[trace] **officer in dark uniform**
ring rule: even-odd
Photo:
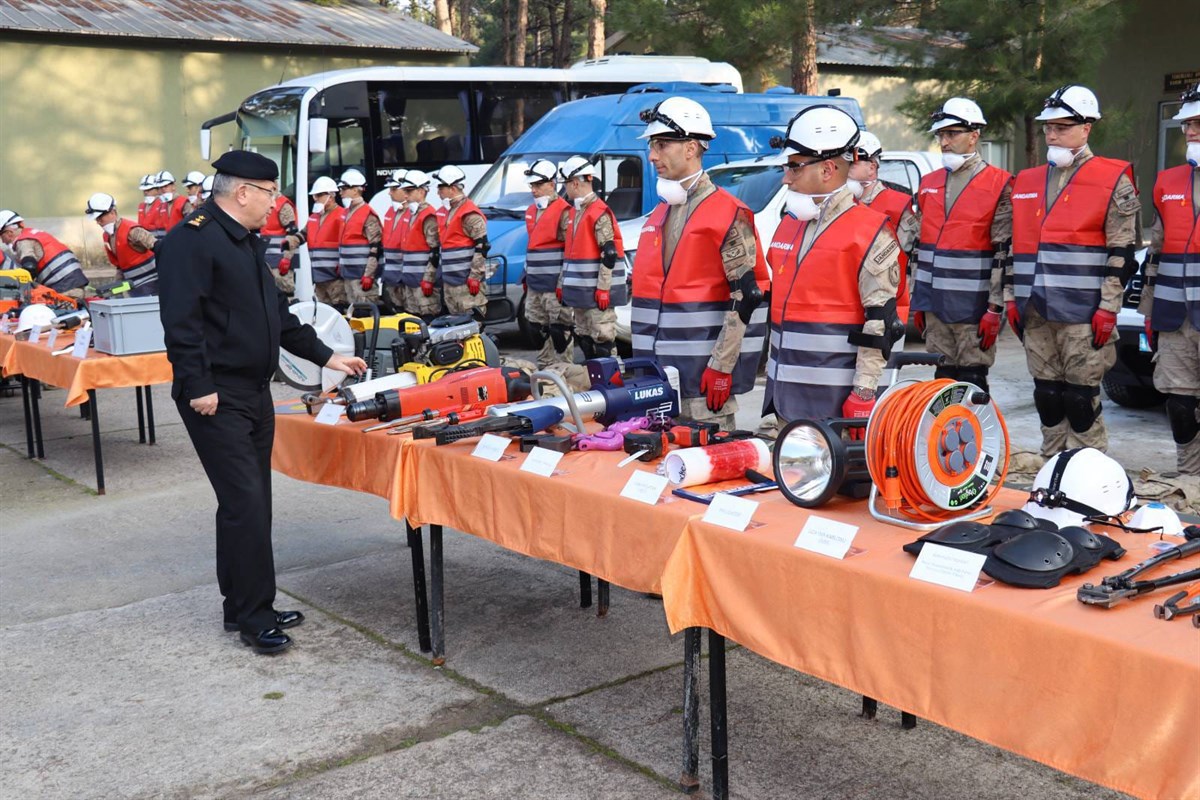
[[[216,518],[218,583],[223,596],[225,630],[240,630],[242,641],[259,653],[276,653],[290,646],[291,638],[281,630],[300,624],[304,616],[298,611],[276,611],[273,607],[276,591],[271,535],[271,454],[274,430],[274,411],[269,386],[281,346],[301,357],[348,374],[361,374],[367,366],[361,359],[336,355],[290,312],[265,263],[265,244],[255,233],[264,223],[277,195],[277,166],[266,157],[248,151],[230,151],[213,163],[216,173],[212,197],[167,234],[158,252],[160,305],[167,352],[174,374],[172,396],[219,501]]]

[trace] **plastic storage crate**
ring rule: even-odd
[[[159,313],[159,300],[157,296],[91,301],[89,308],[93,329],[93,342],[97,351],[113,355],[127,355],[161,351],[165,350],[163,329]]]

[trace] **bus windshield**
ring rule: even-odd
[[[275,161],[280,171],[279,185],[284,193],[295,198],[296,135],[300,116],[300,102],[306,90],[302,86],[264,91],[252,96],[242,104],[237,113],[237,120],[241,149],[255,151]]]

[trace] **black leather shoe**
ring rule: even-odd
[[[292,628],[302,624],[305,618],[301,611],[282,611],[276,612],[276,627],[280,629]],[[239,630],[239,626],[236,622],[224,621],[224,630],[227,632],[235,632]]]
[[[253,634],[242,632],[239,637],[245,645],[253,648],[257,654],[275,654],[283,651],[293,644],[293,640],[286,634],[277,628],[273,628]]]

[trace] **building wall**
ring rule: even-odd
[[[0,208],[12,208],[33,222],[61,232],[70,245],[95,241],[96,226],[81,215],[89,194],[102,190],[115,196],[123,213],[133,212],[142,195],[137,188],[141,175],[167,168],[180,180],[189,170],[211,171],[199,156],[199,126],[203,121],[235,109],[252,92],[286,79],[328,70],[378,65],[433,64],[466,64],[465,57],[418,52],[405,60],[392,54],[351,57],[321,53],[294,54],[283,51],[212,48],[197,50],[95,45],[95,38],[77,43],[28,39],[0,44],[0,108],[4,109],[3,146],[0,150]],[[234,127],[214,128],[213,154],[226,150]]]

